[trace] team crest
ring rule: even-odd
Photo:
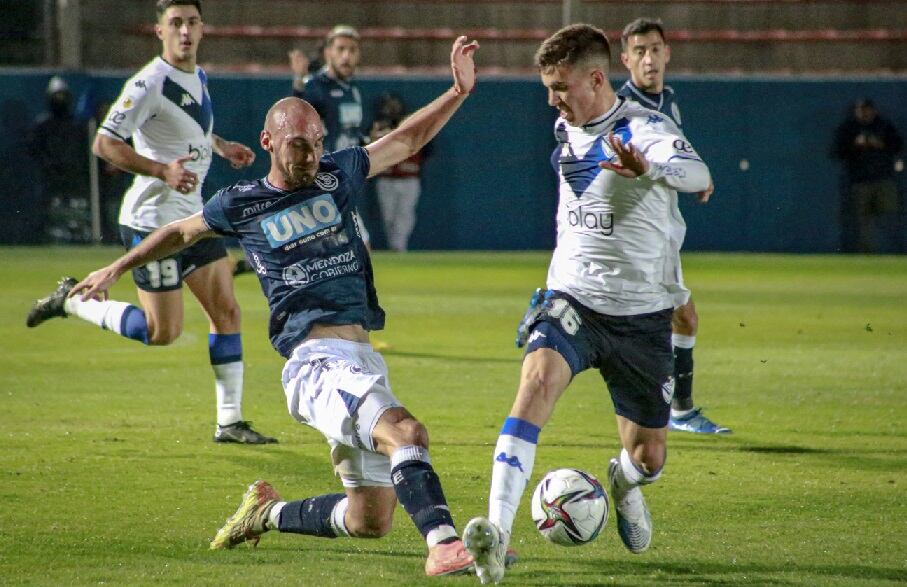
[[[126,97],[122,103],[122,107],[125,111],[132,108],[134,104],[131,98],[130,97]]]
[[[335,175],[325,172],[321,172],[316,175],[314,182],[320,189],[327,191],[333,191],[338,187],[339,181]]]

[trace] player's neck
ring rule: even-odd
[[[175,68],[187,73],[194,73],[197,62],[195,56],[185,59],[179,59],[166,51],[162,53],[161,58],[170,65]]]
[[[632,84],[638,89],[648,94],[657,95],[661,94],[664,89],[664,82],[663,80],[656,82],[653,86],[647,87],[635,79],[631,78]]]

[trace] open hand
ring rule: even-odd
[[[623,177],[630,178],[635,178],[645,174],[648,170],[649,166],[648,162],[635,146],[630,143],[624,144],[620,138],[612,133],[609,133],[607,139],[619,159],[619,163],[614,163],[607,161],[603,161],[599,162],[599,166],[603,169],[612,171]]]
[[[109,296],[109,288],[118,280],[119,275],[109,266],[93,272],[73,287],[67,297],[71,298],[82,292],[81,300],[86,301],[90,299],[107,300]]]
[[[198,181],[198,175],[184,168],[184,164],[193,158],[190,156],[184,156],[169,163],[165,166],[162,178],[169,187],[184,194],[191,193],[197,187]]]
[[[454,42],[451,53],[451,66],[454,79],[455,90],[457,94],[466,94],[471,93],[474,88],[476,81],[476,67],[474,61],[474,53],[480,47],[477,41],[467,42],[467,36],[460,36]]]

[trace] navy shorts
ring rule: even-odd
[[[151,292],[163,292],[181,289],[184,279],[197,269],[227,256],[227,251],[222,238],[205,238],[172,256],[157,260],[132,270],[133,281],[140,290]],[[151,233],[137,230],[126,226],[119,225],[121,241],[128,250],[134,248]]]
[[[608,387],[616,413],[641,426],[652,428],[661,428],[667,425],[674,391],[671,328],[672,308],[648,314],[626,316],[611,316],[598,313],[584,306],[565,293],[555,291],[544,303],[527,341],[526,355],[539,348],[550,348],[561,354],[570,366],[573,376],[591,367],[598,369]]]

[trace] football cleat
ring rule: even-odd
[[[247,421],[239,421],[232,424],[222,426],[218,424],[214,437],[214,442],[221,443],[262,444],[278,443],[276,438],[264,436],[251,428],[251,422]]]
[[[37,300],[33,305],[27,317],[27,326],[31,328],[39,325],[49,319],[55,317],[67,318],[67,315],[64,309],[64,303],[69,293],[78,282],[74,277],[63,277],[58,283],[57,287],[52,293],[45,297]]]
[[[268,531],[267,524],[269,514],[274,505],[280,501],[280,497],[276,491],[267,481],[257,480],[248,489],[243,496],[240,506],[236,511],[217,532],[210,544],[210,549],[228,549],[247,540],[253,547],[257,545],[262,534]]]
[[[626,548],[635,554],[639,554],[647,550],[651,542],[652,534],[652,519],[641,490],[638,486],[629,487],[621,469],[619,459],[615,458],[610,461],[608,472],[610,487],[610,493],[616,510],[618,533]]]
[[[701,408],[695,408],[688,414],[680,418],[671,417],[668,426],[670,430],[681,431],[705,434],[731,434],[732,430],[726,427],[718,425],[703,415]]]
[[[471,569],[475,559],[466,549],[462,541],[458,539],[444,544],[438,544],[430,548],[425,565],[425,572],[427,576],[438,576],[460,574],[464,573]]]
[[[467,525],[463,534],[463,541],[467,550],[474,557],[476,574],[481,584],[498,584],[502,580],[506,570],[507,554],[507,547],[504,542],[501,530],[489,520],[483,517],[475,517]]]

